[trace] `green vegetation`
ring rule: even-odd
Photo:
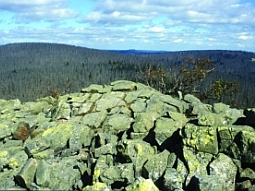
[[[153,87],[162,92],[174,95],[180,90],[183,94],[192,93],[206,101],[215,100],[231,104],[235,99],[237,107],[253,107],[255,104],[255,99],[253,99],[255,92],[255,74],[255,68],[250,60],[255,57],[255,53],[236,51],[188,51],[153,53],[140,52],[123,54],[116,52],[111,52],[66,45],[61,44],[39,43],[18,43],[0,46],[0,99],[14,99],[18,98],[22,101],[32,101],[49,95],[56,98],[60,95],[73,92],[78,92],[83,88],[93,84],[108,84],[113,81],[122,79],[140,82]]]

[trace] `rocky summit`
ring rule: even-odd
[[[255,189],[255,108],[243,110],[232,108],[222,103],[216,103],[212,105],[205,104],[195,97],[189,94],[176,98],[163,94],[143,84],[123,80],[119,80],[107,85],[91,85],[80,92],[64,95],[57,98],[49,97],[41,98],[34,102],[26,102],[22,103],[18,100],[0,100],[0,190],[71,190],[94,191],[156,191],[160,190],[177,191],[222,191],[251,191]]]

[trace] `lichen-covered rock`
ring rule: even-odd
[[[100,176],[102,176],[102,172],[104,172],[104,170],[109,168],[109,167],[113,166],[113,156],[108,154],[106,155],[100,155],[96,161],[95,160],[94,171],[92,172],[93,180],[92,178],[92,183],[99,182],[100,180]]]
[[[176,163],[176,168],[175,168],[178,175],[178,176],[177,180],[182,182],[180,184],[182,184],[184,187],[186,178],[187,177],[189,173],[188,170],[185,165],[183,161],[179,158],[177,158]],[[177,184],[179,185],[179,183]]]
[[[164,174],[163,181],[163,185],[165,190],[180,190],[178,191],[182,190],[183,186],[183,178],[180,172],[179,174],[175,168],[167,168]]]
[[[106,110],[102,110],[104,111],[90,113],[86,114],[81,120],[80,123],[96,129],[100,127],[106,118],[107,116],[107,112]]]
[[[199,113],[198,118],[198,125],[205,126],[215,127],[225,125],[227,125],[227,121],[225,121],[224,117],[221,115],[209,112],[205,113]]]
[[[183,137],[183,144],[193,148],[198,151],[207,153],[216,154],[218,153],[218,145],[217,134],[217,130],[215,127],[201,126],[197,126],[193,124],[189,123],[187,123],[181,132],[181,136]]]
[[[122,92],[111,92],[113,93],[103,95],[101,98],[102,99],[97,100],[95,104],[95,111],[99,111],[110,110],[114,108],[115,107],[120,106],[124,106],[126,105],[124,101],[123,100],[125,94]]]
[[[218,129],[217,127],[220,140],[218,141],[220,145],[220,151],[231,154],[228,152],[229,148],[233,146],[235,138],[238,138],[235,136],[241,132],[254,132],[254,130],[253,128],[249,126],[232,125],[229,125],[225,126],[219,126]]]
[[[127,91],[136,90],[137,88],[137,84],[133,82],[125,80],[117,80],[119,81],[112,82],[111,85],[113,90],[116,91]]]
[[[105,92],[105,89],[103,85],[93,84],[92,83],[89,87],[85,88],[84,88],[80,91],[83,93],[101,93]]]
[[[74,152],[78,150],[82,147],[85,146],[89,146],[94,135],[94,132],[88,127],[83,125],[70,122],[65,122],[61,123],[58,123],[58,125],[53,127],[51,127],[46,130],[41,134],[36,136],[36,138],[32,139],[28,145],[27,143],[26,150],[29,154],[33,154],[48,148],[50,148],[54,150],[56,154],[60,152],[64,149],[68,147]]]
[[[14,180],[14,174],[17,174],[16,170],[7,170],[5,171],[1,171],[0,176],[0,182],[1,182],[0,186],[0,190],[22,190],[26,191],[28,189],[24,188],[23,188],[17,185]]]
[[[201,113],[210,112],[211,112],[211,106],[207,104],[203,104],[199,99],[194,96],[190,94],[186,94],[184,97],[184,101],[186,101],[189,105],[189,107],[187,113],[192,116],[193,115],[197,115]]]
[[[164,115],[166,112],[170,111],[184,113],[188,107],[188,105],[184,102],[181,100],[174,99],[174,98],[168,95],[164,95],[157,93],[155,93],[155,94],[151,96],[147,103],[147,107],[146,110],[147,112],[151,111],[155,111],[159,113],[160,115]]]
[[[91,185],[89,185],[83,188],[82,191],[109,191],[113,190],[105,183],[97,182],[95,184]]]
[[[224,150],[226,154],[227,154],[235,159],[238,159],[245,163],[248,163],[253,164],[255,161],[255,153],[254,149],[255,141],[255,136],[254,138],[255,131],[253,128],[245,126],[241,126],[238,128],[233,128],[233,129],[230,134],[232,139],[229,139],[232,141],[227,141],[228,145],[225,146],[226,149]],[[225,133],[225,137],[227,137],[227,135],[229,134]],[[222,132],[221,135],[223,134]],[[242,127],[242,131],[241,129]]]
[[[52,160],[50,166],[49,165],[50,173],[49,186],[47,186],[53,190],[72,190],[72,189],[76,184],[81,176],[80,171],[78,167],[75,157],[69,157],[65,157],[61,159],[61,161],[58,159]],[[42,183],[47,184],[48,180],[49,179],[42,174],[46,172],[40,172],[41,174],[41,179]],[[40,175],[38,174],[37,178]]]
[[[133,132],[138,133],[147,133],[154,127],[154,123],[159,116],[157,112],[147,112],[143,113],[137,113],[135,116],[135,118],[133,126]]]
[[[190,189],[196,191],[216,191],[225,190],[222,187],[223,184],[221,179],[216,175],[202,175],[198,177],[195,175],[193,179],[193,181],[191,185],[189,185]]]
[[[126,191],[159,191],[159,190],[151,179],[145,179],[141,178],[139,179],[138,179],[130,186],[126,188]]]
[[[12,131],[10,127],[10,124],[13,124],[9,122],[1,122],[0,125],[0,140],[6,138],[11,137],[12,133]]]
[[[119,80],[107,85],[92,85],[78,93],[63,95],[57,98],[47,97],[39,99],[35,102],[22,103],[18,100],[0,100],[0,190],[79,190],[88,191],[92,190],[137,191],[172,190],[176,191],[193,190],[205,191],[210,190],[254,190],[255,184],[255,174],[254,169],[255,157],[255,150],[254,109],[238,110],[222,103],[216,103],[212,105],[202,103],[199,99],[189,94],[175,98],[161,93],[152,88],[142,84],[123,80]]]
[[[217,178],[222,180],[222,190],[230,191],[234,191],[235,189],[235,183],[237,171],[237,168],[233,162],[230,157],[226,156],[225,154],[219,153],[217,157],[209,164],[209,174],[218,176],[219,177]]]
[[[70,119],[71,115],[71,110],[70,105],[65,101],[67,100],[63,98],[61,99],[60,100],[56,106],[52,107],[53,108],[49,111],[48,115],[52,116],[51,117],[51,118],[56,119]]]
[[[3,171],[9,169],[19,170],[25,165],[28,158],[28,157],[21,146],[13,147],[6,147],[5,144],[4,145],[0,147],[0,170]]]
[[[247,180],[247,179],[251,180],[255,180],[255,174],[254,170],[253,170],[250,168],[245,168],[240,174],[240,178],[243,180]]]
[[[192,179],[194,179],[194,177],[199,178],[204,176],[207,175],[207,168],[209,163],[211,162],[213,155],[208,153],[200,152],[196,152],[195,154],[195,150],[187,147],[184,147],[183,150],[183,156],[189,172],[188,176],[186,178],[186,185],[192,184]]]
[[[134,101],[130,106],[131,110],[135,113],[140,113],[145,111],[147,104],[146,105],[146,100],[142,99],[138,99]]]
[[[171,138],[171,137],[174,133],[178,131],[186,124],[187,120],[184,116],[181,116],[184,114],[182,114],[171,112],[171,118],[161,117],[156,120],[155,129],[153,130],[155,133],[155,138],[158,144],[160,145],[166,141],[167,139]]]
[[[124,164],[120,164],[106,168],[101,169],[101,172],[99,177],[102,182],[108,184],[106,185],[110,185],[116,183],[123,185],[121,186],[126,186],[129,184],[133,183],[134,179],[134,168],[132,163],[126,163]]]
[[[115,132],[117,133],[119,132],[128,130],[131,126],[131,123],[134,121],[133,118],[130,117],[124,114],[114,114],[116,115],[111,115],[106,118],[102,126],[103,129],[107,131],[109,131],[113,133]]]
[[[251,191],[255,190],[255,185],[252,185],[252,182],[250,180],[247,180],[237,183],[236,188],[236,190],[245,191]]]
[[[31,188],[31,186],[34,180],[35,172],[36,174],[37,165],[37,161],[34,159],[30,158],[27,162],[23,167],[19,173],[15,177],[16,180],[19,185],[25,188]]]
[[[119,159],[122,160],[124,161],[122,162],[132,162],[134,165],[135,172],[136,176],[140,176],[142,169],[142,168],[144,164],[151,156],[155,154],[155,148],[151,147],[149,143],[143,141],[138,139],[139,140],[124,140],[119,142],[117,146],[117,150],[121,158]]]
[[[151,156],[145,164],[144,163],[143,170],[144,168],[143,173],[145,177],[154,181],[155,182],[162,176],[166,169],[168,161],[169,152],[166,150],[164,150],[164,151],[158,154]]]
[[[37,168],[35,176],[36,184],[41,187],[43,188],[47,188],[49,186],[50,182],[51,165],[45,160],[37,160]]]

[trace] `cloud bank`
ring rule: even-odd
[[[85,1],[67,0],[35,0],[31,1],[27,0],[20,1],[16,0],[0,0],[1,21],[0,42],[1,44],[20,41],[38,41],[66,43],[102,49],[128,49],[173,50],[208,49],[223,49],[255,51],[255,2],[247,0],[227,0],[223,1],[219,0],[181,0],[172,2],[168,0],[129,0],[125,1],[113,0],[89,0]]]

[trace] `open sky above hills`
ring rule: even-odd
[[[215,49],[242,50],[255,52],[255,0],[190,0],[127,0],[123,1],[117,0],[0,0],[0,44],[4,44],[16,42],[45,42],[62,43],[99,49],[129,49],[152,50],[168,50],[172,51],[181,50],[202,50]]]

